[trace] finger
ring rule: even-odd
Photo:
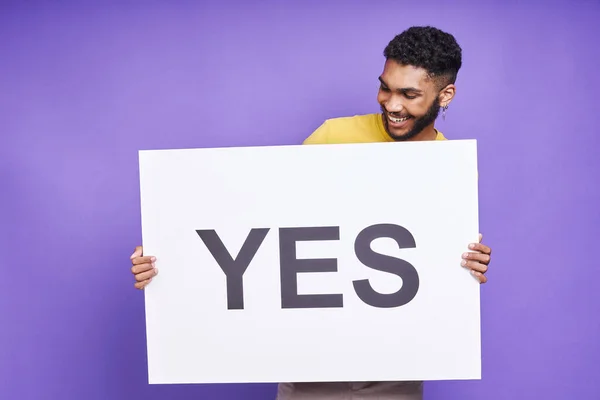
[[[480,232],[479,234],[479,238],[478,242],[481,243],[483,238],[483,236]]]
[[[141,282],[152,278],[157,275],[158,271],[155,267],[153,269],[140,273],[139,273],[135,275],[135,279],[139,282]]]
[[[479,243],[472,243],[469,245],[469,249],[473,250],[478,251],[485,254],[491,255],[491,248],[483,244]]]
[[[462,258],[465,260],[471,260],[479,262],[486,264],[490,264],[489,263],[491,259],[490,255],[483,253],[469,252],[465,252],[467,253],[463,253]]]
[[[471,274],[478,280],[480,284],[483,284],[487,282],[487,277],[483,274],[479,272],[475,271],[471,271]]]
[[[135,288],[140,290],[145,288],[152,280],[151,278],[141,282],[136,282],[134,285]]]
[[[147,256],[145,257],[139,257],[132,259],[132,264],[135,265],[143,264],[148,263],[153,263],[156,261],[156,257],[152,256]]]
[[[488,266],[482,263],[475,261],[470,261],[464,260],[461,262],[461,266],[481,273],[484,273],[488,271]]]
[[[134,260],[132,259],[139,257],[143,255],[143,250],[142,246],[137,246],[134,251],[134,252],[130,257],[130,259]]]
[[[146,264],[141,264],[132,266],[131,271],[133,274],[137,274],[142,273],[155,268],[155,264],[151,263],[144,263]]]

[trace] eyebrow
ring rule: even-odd
[[[395,90],[398,92],[403,93],[410,92],[421,93],[423,92],[419,89],[412,87],[409,87],[405,88],[401,88]],[[389,87],[382,78],[381,75],[378,79],[385,87],[389,88]]]

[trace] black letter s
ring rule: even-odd
[[[402,279],[402,287],[394,293],[388,294],[381,294],[374,290],[367,279],[352,282],[356,293],[363,302],[374,307],[385,308],[397,307],[407,304],[416,296],[419,286],[419,276],[414,266],[404,260],[374,252],[370,246],[371,242],[377,238],[388,237],[394,239],[400,248],[416,248],[415,240],[411,233],[403,227],[391,224],[378,224],[366,228],[358,234],[355,243],[355,252],[358,259],[365,265],[373,269],[394,274]]]

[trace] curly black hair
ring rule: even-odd
[[[422,27],[412,27],[394,37],[389,43],[384,50],[384,55],[387,60],[393,60],[404,65],[409,65],[425,69],[430,77],[436,79],[442,78],[439,82],[442,86],[455,83],[458,72],[462,64],[462,51],[460,46],[452,35],[431,26],[424,26]]]

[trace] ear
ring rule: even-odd
[[[453,99],[455,95],[456,91],[456,87],[454,84],[450,84],[441,89],[441,90],[438,97],[439,98],[440,106],[444,107],[448,106]]]

